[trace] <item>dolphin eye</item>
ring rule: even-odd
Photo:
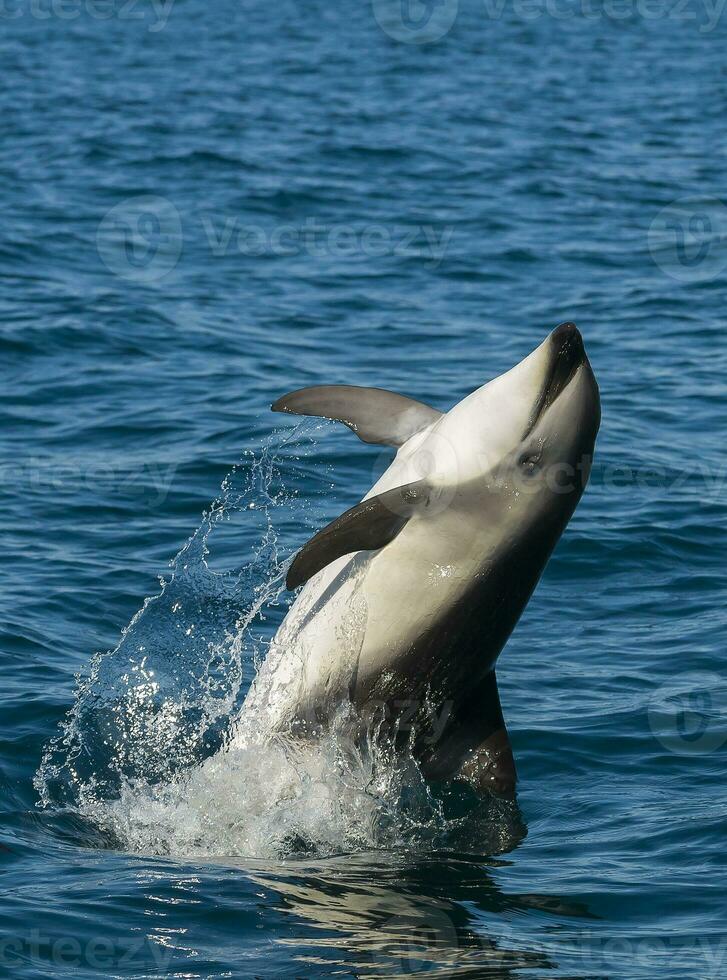
[[[533,475],[538,472],[539,465],[542,457],[542,451],[537,451],[535,452],[527,452],[522,455],[518,461],[518,465],[526,475]]]

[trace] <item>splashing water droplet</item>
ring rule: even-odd
[[[506,849],[521,830],[516,808],[498,803],[498,820],[491,822],[492,808],[474,807],[466,789],[433,794],[412,759],[398,756],[369,729],[364,738],[354,739],[350,706],[343,705],[330,730],[307,743],[272,730],[270,722],[275,700],[266,684],[285,648],[269,642],[285,610],[283,560],[274,518],[283,523],[287,509],[293,508],[301,539],[322,520],[301,506],[298,486],[282,489],[279,454],[287,450],[286,473],[305,477],[307,499],[317,477],[320,501],[328,500],[326,473],[308,463],[318,445],[303,422],[282,446],[271,443],[257,456],[249,454],[226,476],[202,523],[171,563],[172,575],[132,618],[115,650],[94,656],[59,733],[46,748],[35,782],[42,807],[68,807],[100,830],[108,844],[133,851],[183,855],[277,857],[303,852],[323,855],[381,847],[430,847],[433,841],[460,847],[462,833],[489,851]],[[217,570],[210,565],[212,534],[242,513],[254,515],[255,527],[245,527],[248,561],[239,568]],[[352,660],[365,623],[365,613],[353,602],[349,627]],[[249,680],[262,664],[256,696],[240,711]]]

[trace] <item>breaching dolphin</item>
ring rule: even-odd
[[[495,665],[587,483],[601,414],[598,387],[576,325],[564,322],[521,363],[472,393],[446,412],[384,390],[335,385],[298,390],[276,400],[272,410],[342,421],[365,442],[396,447],[396,458],[364,499],[314,536],[295,557],[286,573],[289,590],[303,586],[276,634],[270,652],[249,693],[245,707],[263,709],[273,730],[308,735],[330,723],[342,704],[350,704],[357,716],[406,741],[427,780],[467,779],[479,790],[512,793],[517,775],[498,693]]]

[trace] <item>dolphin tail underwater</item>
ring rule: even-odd
[[[271,649],[248,694],[243,711],[261,711],[270,730],[310,738],[330,725],[341,705],[351,705],[360,720],[372,720],[399,745],[408,747],[427,780],[465,779],[480,792],[514,793],[517,772],[498,692],[495,666],[587,484],[600,420],[600,393],[577,327],[564,322],[515,367],[481,387],[444,412],[410,398],[380,389],[337,385],[306,388],[281,397],[272,410],[342,421],[365,442],[395,447],[396,458],[363,500],[316,534],[295,556],[287,571],[287,588],[300,590],[274,638]]]

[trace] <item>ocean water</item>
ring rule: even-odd
[[[0,502],[0,871],[0,974],[15,977],[230,977],[715,978],[727,976],[725,585],[727,505],[725,283],[725,19],[720,4],[593,0],[298,2],[10,0],[0,8]],[[307,751],[279,744],[219,754],[288,599],[281,582],[286,559],[319,527],[359,499],[385,467],[390,454],[360,443],[345,427],[272,415],[268,405],[283,392],[306,384],[349,383],[396,389],[444,408],[516,362],[564,319],[578,322],[602,390],[603,421],[591,485],[499,663],[500,688],[520,774],[517,805],[424,786],[376,750],[353,754],[334,736]]]

